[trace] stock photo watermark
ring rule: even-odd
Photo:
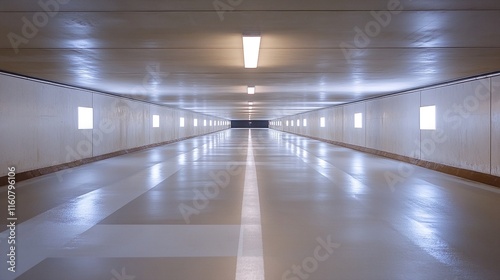
[[[146,73],[141,81],[141,85],[137,86],[132,89],[132,94],[136,95],[142,95],[146,97],[150,92],[163,83],[164,79],[168,77],[170,73],[161,71],[161,63],[150,63],[145,67]]]
[[[333,236],[329,235],[324,239],[320,237],[316,238],[318,244],[315,248],[312,255],[303,259],[298,265],[292,265],[290,269],[285,271],[282,275],[282,280],[302,280],[309,279],[312,274],[318,270],[320,264],[326,261],[330,258],[333,253],[335,249],[339,248],[341,245],[332,241],[332,237]]]
[[[212,2],[214,8],[221,22],[222,21],[224,20],[224,13],[234,11],[236,7],[240,5],[245,1],[243,0],[216,0]]]
[[[390,171],[385,172],[384,175],[386,181],[391,191],[395,191],[395,186],[404,182],[413,175],[416,169],[414,164],[418,163],[420,159],[428,158],[434,154],[439,144],[443,144],[449,140],[449,136],[443,131],[438,129],[432,132],[431,136],[427,138],[415,140],[416,148],[410,154],[410,163],[412,164],[401,162],[398,165],[398,169],[397,173]],[[482,101],[487,101],[490,97],[489,88],[492,94],[500,84],[491,81],[491,85],[484,80],[479,80],[480,84],[475,89],[473,94],[466,96],[460,103],[455,103],[442,114],[443,120],[445,124],[450,126],[454,130],[458,130],[466,119],[479,109]]]
[[[200,214],[202,210],[207,208],[211,200],[215,199],[220,194],[221,190],[225,189],[229,186],[232,177],[239,175],[244,169],[241,164],[238,164],[233,162],[227,164],[225,169],[215,172],[210,170],[209,175],[212,181],[199,188],[194,190],[194,195],[190,204],[183,203],[179,204],[178,208],[186,224],[191,224],[191,216]],[[237,153],[241,155],[246,154],[248,150],[248,142],[245,141],[237,146]],[[252,141],[257,142],[262,142],[265,134],[264,131],[256,134]]]
[[[7,177],[8,175],[7,200],[7,211],[8,215],[7,219],[8,237],[8,250],[7,257],[8,271],[15,273],[16,271],[16,226],[17,222],[16,205],[16,167],[9,167]]]
[[[127,274],[125,267],[122,267],[120,272],[119,272],[115,269],[112,270],[111,273],[113,276],[114,277],[110,279],[113,280],[133,280],[137,277],[136,276]]]
[[[190,204],[183,203],[179,204],[178,208],[183,217],[186,224],[191,224],[191,215],[197,215],[209,205],[211,199],[215,199],[219,195],[221,190],[227,188],[231,181],[231,177],[239,175],[242,172],[243,168],[237,164],[229,163],[224,170],[220,170],[216,172],[212,171],[209,172],[209,176],[213,181],[209,182],[202,187],[198,188],[193,191],[195,193]]]
[[[389,26],[393,19],[393,16],[397,15],[402,12],[403,6],[399,0],[389,0],[387,4],[387,9],[379,11],[371,11],[370,14],[373,19],[365,24],[363,27],[355,26],[354,29],[355,35],[352,42],[341,42],[339,46],[343,53],[346,60],[350,63],[353,58],[360,56],[365,52],[367,47],[371,44],[373,38],[379,36],[383,29]]]
[[[116,119],[104,118],[101,119],[97,127],[90,132],[88,131],[82,131],[85,139],[78,142],[75,147],[68,145],[65,147],[66,153],[65,161],[67,163],[81,160],[85,158],[92,157],[92,152],[94,147],[99,147],[103,142],[106,136],[116,131],[116,123],[125,122],[133,111],[131,107],[137,104],[123,99],[115,98],[111,106],[111,110],[117,117]],[[141,85],[133,88],[132,92],[135,96],[141,94],[146,95],[149,91],[149,87],[159,86],[169,74],[161,71],[161,65],[158,63],[151,63],[146,66],[146,75],[143,77]],[[61,183],[63,176],[73,171],[70,169],[64,169],[55,173]],[[60,164],[57,162],[53,162],[54,165]]]
[[[19,52],[19,47],[23,44],[28,44],[30,40],[34,38],[39,32],[43,28],[50,22],[50,19],[55,17],[59,13],[61,4],[62,5],[68,4],[72,0],[40,0],[37,2],[42,11],[37,12],[33,14],[31,18],[25,16],[21,18],[22,25],[19,33],[12,32],[8,32],[7,36],[12,48],[17,55]]]

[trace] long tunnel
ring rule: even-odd
[[[241,0],[190,1],[134,0],[80,1],[58,0],[0,1],[0,279],[43,280],[199,280],[387,280],[391,279],[500,280],[500,28],[500,2],[491,0],[464,1],[366,0],[357,1]]]

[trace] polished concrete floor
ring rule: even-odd
[[[494,188],[399,162],[292,135],[264,129],[233,129],[164,146],[109,159],[18,183],[17,208],[19,223],[17,230],[16,273],[7,272],[7,230],[1,233],[1,279],[105,279],[128,280],[253,279],[283,280],[316,279],[321,280],[342,279],[500,279],[500,191]],[[0,192],[1,206],[6,207],[6,192],[3,186]],[[5,229],[6,211],[0,211],[0,221]]]

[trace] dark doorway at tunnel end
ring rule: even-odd
[[[269,121],[265,120],[232,120],[231,123],[231,128],[269,128]]]

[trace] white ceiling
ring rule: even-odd
[[[33,21],[35,15],[44,20],[38,1],[24,0],[11,1],[0,0],[0,70],[75,86],[111,93],[231,119],[247,119],[250,111],[248,102],[253,100],[252,119],[272,119],[301,112],[386,94],[498,71],[500,67],[500,0],[404,0],[400,2],[401,12],[392,15],[386,26],[375,24],[373,12],[388,10],[388,5],[398,5],[397,0],[342,0],[338,1],[270,0],[170,0],[108,0],[92,1],[60,0],[59,11],[48,16],[47,24],[40,27],[34,36],[21,44],[18,53],[14,51],[8,38],[9,33],[22,34],[23,18]],[[258,32],[263,36],[258,69],[245,69],[243,65],[242,33]],[[367,26],[380,26],[364,45],[355,43],[356,27],[363,29]],[[225,3],[228,10],[221,15],[214,8],[214,3]],[[258,91],[253,96],[245,94],[248,85],[255,85]],[[347,60],[344,51],[352,52],[351,59]]]

